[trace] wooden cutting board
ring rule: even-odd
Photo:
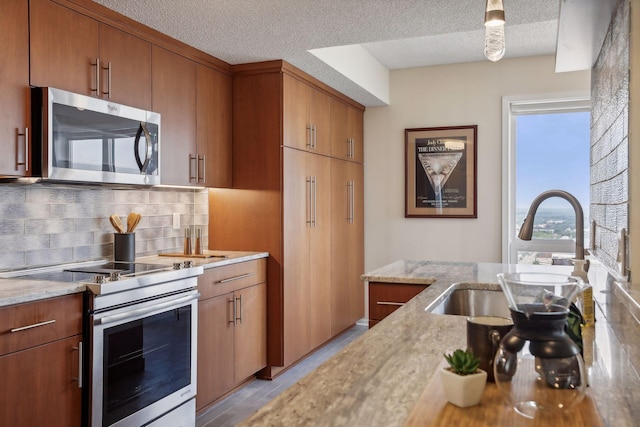
[[[542,420],[536,419],[530,420],[516,413],[507,403],[494,383],[487,383],[482,399],[478,405],[466,408],[460,408],[446,401],[441,383],[439,371],[428,384],[408,417],[405,427],[432,426],[452,427],[456,426],[473,427],[494,427],[498,426],[521,427],[530,427],[534,426],[547,427],[551,426],[556,427],[570,426],[575,427],[602,427],[603,425],[594,403],[588,392],[582,402],[569,413],[555,417],[551,423],[548,419]]]

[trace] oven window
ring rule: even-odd
[[[108,426],[136,412],[190,384],[191,378],[191,304],[183,307],[105,329],[104,342],[103,425]]]

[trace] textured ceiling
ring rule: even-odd
[[[135,0],[94,0],[135,20],[195,47],[231,64],[236,64],[276,59],[284,59],[329,85],[367,106],[383,105],[378,98],[333,69],[308,51],[312,49],[355,44],[360,44],[388,69],[396,69],[466,62],[483,61],[484,15],[485,0]],[[555,53],[560,0],[504,0],[507,24],[505,29],[507,48],[505,58],[551,54]]]

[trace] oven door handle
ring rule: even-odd
[[[103,317],[95,320],[95,325],[103,325],[115,322],[132,317],[141,316],[148,313],[183,304],[199,298],[200,293],[196,293],[185,297],[175,299],[165,302],[156,304],[148,307],[136,309],[125,312]]]

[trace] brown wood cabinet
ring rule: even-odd
[[[364,161],[363,152],[363,115],[361,111],[339,100],[332,100],[331,105],[331,153],[332,157],[354,161],[360,163]]]
[[[331,98],[326,94],[312,87],[308,84],[290,75],[283,75],[283,113],[287,119],[284,123],[284,136],[283,145],[322,154],[329,155],[331,151]]]
[[[331,232],[332,252],[331,268],[332,274],[331,284],[332,288],[332,334],[336,335],[353,324],[364,315],[364,286],[361,277],[364,267],[364,256],[363,245],[364,237],[363,168],[362,164],[336,159],[331,159],[332,207]]]
[[[331,338],[331,306],[330,302],[331,262],[330,222],[331,191],[330,158],[286,147],[283,150],[284,184],[283,215],[284,239],[284,264],[288,267],[284,277],[284,283],[289,309],[284,311],[285,341],[291,342],[285,357],[285,365],[292,364],[306,354]]]
[[[40,426],[79,426],[81,422],[81,390],[79,383],[82,316],[82,296],[78,294],[0,308],[0,325],[4,325],[0,333],[0,376],[4,384],[0,389],[0,425]]]
[[[197,68],[197,156],[199,180],[198,184],[210,187],[232,187],[232,175],[231,171],[232,161],[232,139],[231,135],[232,123],[232,80],[230,76],[199,64]]]
[[[151,88],[151,44],[125,32],[104,24],[99,25],[100,92],[99,97],[150,111],[152,105]]]
[[[230,187],[232,182],[231,167],[231,98],[232,81],[230,76],[206,67],[170,51],[154,45],[152,49],[153,55],[153,110],[160,113],[162,122],[161,180],[163,184],[182,185],[193,185],[213,187]]]
[[[29,129],[30,125],[30,95],[28,85],[29,61],[28,0],[5,0],[0,15],[0,51],[4,57],[0,68],[0,144],[3,154],[0,158],[0,175],[9,176],[31,176],[31,169]]]
[[[325,101],[308,101],[318,94],[331,99],[339,99],[362,113],[363,107],[283,61],[271,61],[266,63],[246,64],[233,67],[233,191],[211,189],[210,194],[209,214],[217,220],[210,222],[209,236],[213,236],[217,248],[231,250],[251,249],[269,252],[268,267],[268,367],[261,375],[270,378],[334,336],[332,305],[333,280],[349,281],[338,273],[332,274],[332,253],[341,242],[332,242],[333,208],[332,159],[308,147],[307,124],[317,122],[309,109],[327,110]],[[364,291],[359,276],[363,272],[360,264],[357,285],[350,298],[355,304],[357,291],[364,305]],[[351,243],[363,254],[363,241],[360,233],[360,241]],[[320,127],[318,123],[317,146],[320,149]],[[354,323],[354,312],[344,317]],[[362,193],[358,191],[355,198],[361,197]]]
[[[372,327],[428,287],[427,285],[421,284],[405,284],[391,283],[369,282],[369,327]]]
[[[201,411],[266,366],[266,259],[261,259],[208,269],[199,279],[198,286],[201,294],[198,310],[198,368],[196,410]]]
[[[153,70],[152,81],[153,94],[152,99],[152,110],[161,114],[161,184],[183,185],[197,184],[197,172],[196,115],[197,67],[196,63],[171,51],[157,46],[152,46],[152,66]]]
[[[30,0],[30,83],[34,86],[49,86],[91,96],[102,98],[145,109],[151,109],[151,44],[139,38],[91,18],[50,0]]]
[[[29,76],[29,81],[22,84],[24,103],[28,100],[28,85],[49,86],[145,109],[160,112],[162,121],[161,180],[163,184],[230,187],[232,183],[231,166],[231,98],[232,81],[228,64],[182,44],[88,0],[30,0],[21,2],[25,9],[29,3],[29,22],[14,30],[27,33],[28,47],[19,51],[24,55],[29,55],[21,72],[22,77]],[[15,81],[8,78],[6,96],[16,97]],[[25,138],[14,129],[11,133],[11,141],[19,141],[19,147],[24,147]],[[7,174],[24,175],[24,165],[9,167]],[[16,116],[23,110],[28,115],[28,105],[22,109],[13,111]],[[11,67],[22,64],[17,56]],[[28,125],[19,123],[12,126],[22,129]],[[24,148],[15,157],[22,160]],[[0,174],[6,169],[0,162]],[[11,25],[19,23],[19,19],[13,19]],[[11,104],[19,105],[15,98]],[[9,163],[8,157],[1,161]]]

